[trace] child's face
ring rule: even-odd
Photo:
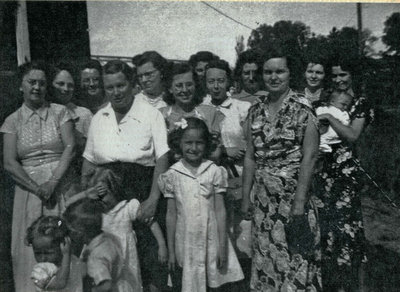
[[[182,152],[183,157],[188,163],[196,166],[200,164],[205,154],[206,146],[206,142],[204,138],[203,139],[203,134],[201,129],[190,129],[185,131],[180,142],[180,148]]]
[[[38,263],[43,262],[49,262],[58,265],[60,264],[62,259],[62,255],[59,244],[54,242],[51,237],[42,236],[44,237],[38,237],[33,239],[32,245],[34,253],[35,258]]]
[[[341,95],[336,96],[330,100],[330,104],[335,107],[343,111],[348,111],[348,110],[350,107],[351,103],[351,99],[349,96],[341,94]]]

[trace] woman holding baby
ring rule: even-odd
[[[322,169],[316,175],[317,194],[319,201],[319,217],[321,232],[322,262],[322,280],[324,291],[355,291],[362,288],[362,264],[366,262],[364,229],[362,220],[360,192],[363,187],[362,180],[364,175],[358,160],[353,156],[352,144],[357,141],[366,125],[371,121],[373,113],[367,103],[365,98],[358,96],[359,90],[357,82],[358,63],[344,54],[332,62],[330,67],[333,86],[333,92],[324,106],[317,108],[318,119],[323,129],[326,124],[326,131],[337,134],[324,141],[327,133],[321,133],[321,141],[320,148]]]

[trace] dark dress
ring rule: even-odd
[[[302,145],[307,125],[310,119],[316,124],[316,118],[308,102],[303,95],[290,91],[282,104],[281,108],[273,121],[270,120],[268,110],[268,97],[262,102],[253,105],[249,111],[249,120],[254,148],[256,166],[254,192],[254,213],[252,223],[252,252],[251,291],[320,291],[319,262],[320,255],[319,242],[319,229],[317,225],[315,208],[310,204],[306,204],[307,219],[314,237],[311,256],[306,258],[297,253],[292,254],[288,247],[286,232],[290,211],[296,190],[302,155]]]
[[[324,291],[333,291],[341,287],[353,292],[358,282],[357,268],[362,262],[366,261],[364,229],[362,219],[360,194],[366,181],[366,176],[360,165],[359,161],[354,157],[351,145],[343,142],[332,146],[332,153],[324,153],[320,162],[321,167],[316,176],[314,185],[319,202],[319,219],[321,231],[322,265],[322,280]],[[374,115],[364,98],[357,98],[349,112],[351,120],[365,117],[367,125]]]

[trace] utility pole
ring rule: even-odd
[[[361,3],[357,3],[357,18],[358,36],[359,50],[360,56],[362,56],[364,51],[364,44],[362,38],[362,5]]]

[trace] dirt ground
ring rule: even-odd
[[[373,199],[366,197],[362,199],[363,216],[365,227],[365,235],[369,243],[368,258],[368,263],[366,269],[366,286],[370,289],[367,291],[379,292],[400,291],[400,207],[396,208],[390,205],[389,201],[382,199]]]

